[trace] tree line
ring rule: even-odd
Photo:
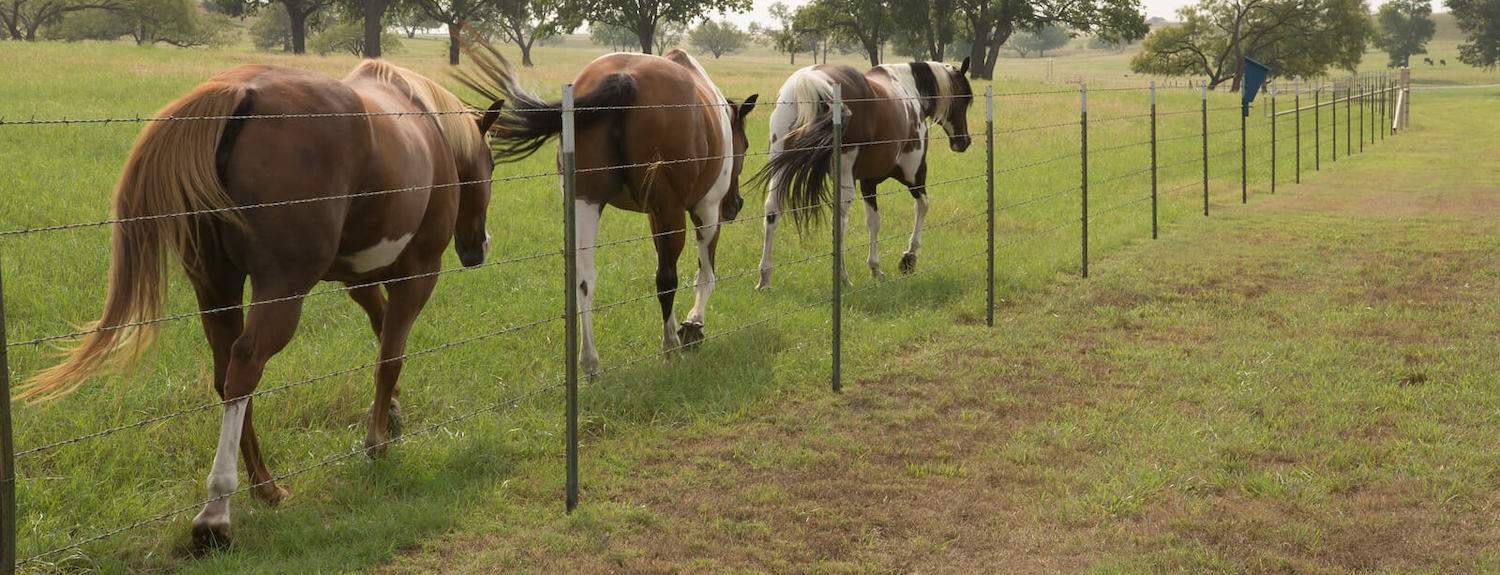
[[[1276,78],[1317,78],[1334,70],[1355,71],[1369,43],[1388,54],[1387,67],[1409,66],[1412,55],[1426,54],[1426,45],[1435,33],[1432,0],[1389,0],[1372,16],[1365,0],[1204,0],[1177,10],[1179,22],[1159,27],[1147,36],[1142,51],[1131,60],[1132,71],[1149,74],[1206,77],[1211,89],[1228,81],[1232,90],[1240,87],[1245,57],[1268,65]],[[1460,62],[1493,69],[1500,60],[1500,0],[1444,0],[1467,38],[1460,46]]]
[[[1372,16],[1366,0],[1203,0],[1177,10],[1178,22],[1144,18],[1139,0],[812,0],[796,8],[780,2],[770,5],[771,22],[752,24],[748,30],[705,16],[747,11],[751,0],[0,0],[1,37],[12,40],[133,38],[137,43],[166,43],[185,47],[220,42],[234,18],[257,17],[251,31],[259,48],[304,53],[309,49],[309,32],[315,32],[314,52],[344,51],[367,57],[380,57],[385,50],[399,46],[399,34],[442,27],[448,31],[450,64],[459,63],[462,30],[470,28],[518,47],[524,65],[533,65],[532,48],[588,24],[593,42],[620,50],[659,53],[684,40],[716,58],[759,41],[788,56],[793,65],[799,53],[825,63],[830,52],[861,53],[873,66],[883,62],[887,48],[897,56],[929,60],[970,59],[973,78],[992,78],[1002,48],[1041,56],[1084,33],[1095,48],[1120,48],[1143,38],[1145,43],[1129,65],[1136,73],[1206,77],[1210,86],[1239,86],[1245,57],[1269,64],[1277,77],[1297,78],[1321,76],[1333,70],[1355,70],[1370,42],[1388,53],[1390,66],[1407,66],[1412,55],[1423,53],[1434,32],[1431,0],[1389,0]],[[1494,68],[1500,59],[1500,0],[1444,0],[1468,38],[1460,48],[1461,62]]]

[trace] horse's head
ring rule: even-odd
[[[745,118],[754,108],[759,94],[752,94],[740,103],[730,102],[731,127],[733,156],[732,161],[732,169],[729,189],[721,204],[721,219],[728,221],[734,220],[744,203],[743,199],[740,193],[739,178],[743,168],[745,153],[748,147],[748,141],[745,129]]]
[[[949,147],[956,152],[962,152],[967,149],[971,141],[967,120],[969,108],[973,100],[972,88],[966,76],[970,63],[969,58],[965,58],[958,69],[945,64],[937,71],[949,74],[948,86],[951,91],[945,113],[936,119],[949,137]]]
[[[458,164],[460,169],[459,180],[466,183],[460,184],[458,216],[455,229],[455,250],[462,264],[467,267],[479,266],[486,260],[489,248],[489,235],[486,229],[487,210],[490,199],[494,162],[486,134],[499,116],[504,100],[497,100],[477,119],[478,139],[486,145],[476,146],[467,158],[459,158]]]

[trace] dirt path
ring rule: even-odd
[[[877,375],[850,383],[841,398],[812,393],[772,399],[727,426],[678,430],[633,448],[640,458],[607,461],[589,496],[595,508],[573,518],[483,533],[459,532],[389,566],[392,572],[447,570],[655,573],[742,572],[903,573],[1495,571],[1500,563],[1500,363],[1493,358],[1500,325],[1500,145],[1492,98],[1428,102],[1422,131],[1330,167],[1308,183],[1216,215],[1211,224],[1181,228],[1098,261],[1091,281],[1061,275],[1054,288],[1008,300],[993,331],[967,325],[910,346]]]

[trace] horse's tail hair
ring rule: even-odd
[[[831,105],[832,91],[827,78],[811,69],[803,69],[794,74],[782,88],[779,98],[785,102],[777,105],[794,105],[796,116],[786,133],[780,135],[781,150],[771,154],[767,162],[752,178],[752,185],[767,185],[767,193],[778,195],[799,231],[805,231],[820,222],[821,206],[832,202],[828,181],[833,151],[833,122]]]
[[[114,193],[114,223],[106,300],[101,317],[80,330],[86,333],[76,345],[64,351],[62,362],[33,376],[21,386],[17,399],[50,400],[71,393],[89,377],[106,368],[121,368],[135,360],[153,341],[167,281],[168,262],[167,251],[174,251],[193,275],[202,271],[193,267],[199,257],[183,257],[199,248],[199,233],[210,218],[239,225],[242,220],[230,210],[232,205],[218,174],[221,137],[229,126],[236,130],[239,121],[224,117],[240,113],[242,102],[248,102],[246,89],[240,85],[211,80],[165,107],[157,116],[172,118],[147,124],[134,144]]]
[[[464,47],[479,74],[460,71],[454,75],[458,81],[492,101],[504,99],[508,104],[501,112],[490,131],[494,156],[497,161],[516,161],[530,156],[562,130],[562,102],[548,102],[518,84],[516,75],[508,60],[497,50],[476,33],[472,33]],[[576,128],[584,128],[605,119],[614,117],[634,102],[637,93],[635,79],[628,74],[616,73],[604,78],[589,92],[576,95],[574,104]]]

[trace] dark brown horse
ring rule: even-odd
[[[619,53],[602,56],[585,67],[574,80],[576,119],[576,186],[577,290],[583,337],[579,360],[586,374],[598,372],[599,359],[591,324],[592,297],[597,288],[593,249],[603,208],[607,205],[648,215],[658,257],[656,285],[663,321],[663,349],[668,352],[701,341],[707,303],[715,281],[714,261],[721,220],[733,220],[742,206],[738,182],[747,145],[743,119],[754,108],[755,94],[738,104],[728,101],[693,57],[674,48],[664,56]],[[508,61],[482,42],[470,57],[485,75],[466,83],[489,98],[510,100],[491,134],[499,143],[498,158],[514,161],[532,154],[562,129],[561,103],[545,101],[519,87]],[[676,263],[684,246],[687,217],[695,224],[699,266],[693,307],[680,328],[672,307],[678,283]]]
[[[33,377],[23,397],[54,397],[72,390],[92,373],[130,361],[150,342],[153,323],[141,323],[159,317],[170,251],[178,255],[197,293],[202,320],[213,353],[215,389],[225,403],[215,459],[207,484],[211,500],[193,520],[193,536],[199,544],[223,543],[230,533],[229,495],[237,489],[236,446],[242,451],[255,496],[273,504],[286,496],[261,458],[251,418],[251,398],[268,360],[292,340],[300,315],[303,297],[322,279],[360,286],[349,293],[366,312],[380,342],[375,395],[365,446],[378,456],[390,438],[392,418],[399,418],[397,382],[409,329],[435,287],[443,249],[456,238],[457,255],[466,267],[481,264],[488,248],[485,220],[493,162],[482,135],[500,102],[477,121],[460,100],[425,77],[383,62],[366,60],[341,82],[298,70],[256,65],[229,69],[162,109],[162,117],[211,117],[149,123],[137,139],[114,195],[115,217],[128,220],[114,227],[107,299],[95,329],[60,364]],[[330,114],[334,117],[228,119],[223,116]],[[247,277],[254,305],[242,308]],[[273,207],[233,209],[271,202],[295,202]],[[188,217],[151,216],[217,210]]]
[[[832,119],[829,103],[836,83],[846,106],[841,167],[837,207],[847,216],[857,180],[865,202],[867,226],[870,235],[868,265],[876,279],[883,277],[878,261],[879,216],[876,191],[878,183],[892,177],[908,187],[916,202],[915,222],[908,247],[899,264],[903,272],[914,270],[926,208],[928,123],[940,124],[949,137],[949,148],[960,153],[970,144],[966,115],[973,96],[966,74],[969,64],[967,57],[959,67],[937,62],[921,62],[878,66],[862,74],[848,65],[823,65],[799,69],[783,84],[770,120],[770,158],[756,177],[767,181],[764,242],[757,290],[771,286],[773,234],[784,208],[797,223],[809,223],[818,210],[810,209],[829,202],[827,184],[832,158]]]

